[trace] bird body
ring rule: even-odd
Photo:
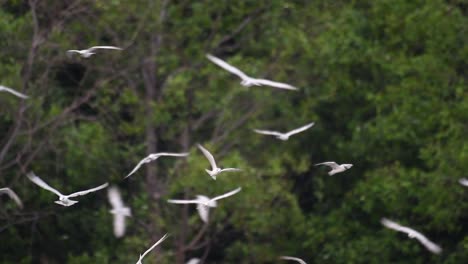
[[[125,178],[129,177],[130,176],[136,172],[142,165],[156,160],[160,157],[163,156],[181,157],[185,157],[189,155],[189,153],[170,153],[163,152],[159,153],[156,153],[150,154],[139,162],[134,168]]]
[[[270,80],[253,78],[248,76],[243,72],[237,68],[214,56],[207,53],[206,57],[211,61],[220,67],[233,74],[237,75],[242,80],[241,85],[245,87],[256,86],[269,86],[282,89],[293,90],[299,89],[291,85],[285,83],[275,82]]]
[[[225,168],[223,169],[218,167],[215,160],[213,156],[209,151],[199,144],[198,143],[198,148],[201,150],[204,155],[208,160],[212,168],[211,170],[205,169],[206,172],[211,176],[213,180],[216,180],[216,176],[223,172],[234,171],[240,171],[240,169],[234,168]]]
[[[110,213],[114,215],[113,223],[114,231],[114,235],[117,237],[122,237],[125,232],[125,217],[131,217],[131,209],[125,206],[124,205],[121,196],[120,192],[117,187],[112,187],[108,189],[108,197],[109,201],[113,208]]]
[[[93,52],[96,51],[98,49],[108,49],[117,50],[121,50],[123,49],[118,47],[112,46],[94,46],[87,49],[79,50],[69,50],[66,52],[70,54],[75,53],[77,53],[83,57],[86,58],[88,58],[97,53]]]
[[[325,165],[330,167],[333,169],[327,173],[331,176],[337,173],[343,172],[349,169],[354,165],[352,164],[342,164],[340,165],[335,162],[331,161],[332,162],[326,162],[315,164],[315,166],[321,165]]]
[[[255,132],[261,134],[267,135],[271,135],[275,136],[279,139],[285,141],[289,139],[289,137],[293,135],[304,131],[310,128],[314,125],[314,122],[313,122],[306,125],[293,130],[286,133],[277,132],[277,131],[262,130],[254,129]]]
[[[10,198],[14,200],[20,208],[23,208],[23,206],[22,202],[15,192],[9,188],[5,187],[6,188],[0,188],[0,194],[7,194]]]
[[[82,191],[77,192],[67,195],[65,195],[61,193],[57,190],[53,188],[46,183],[32,172],[31,172],[27,174],[27,176],[31,181],[42,188],[54,193],[58,196],[59,196],[59,200],[55,201],[55,203],[56,203],[63,206],[71,206],[77,203],[79,202],[77,201],[69,199],[71,198],[84,195],[85,195],[89,193],[97,191],[107,187],[109,183],[106,183],[94,188]]]
[[[14,95],[23,99],[27,99],[28,97],[28,96],[19,92],[15,91],[15,90],[5,86],[1,85],[0,86],[0,92],[3,91],[9,92],[10,93]]]

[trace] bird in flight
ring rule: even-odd
[[[197,258],[193,258],[189,260],[186,264],[198,264],[200,261],[201,260]]]
[[[108,190],[108,197],[109,201],[112,206],[112,210],[109,212],[114,215],[113,228],[114,226],[114,235],[118,238],[123,236],[125,232],[125,217],[131,217],[131,211],[129,207],[124,206],[121,196],[120,192],[117,187],[110,187]]]
[[[354,165],[352,164],[342,164],[340,165],[335,162],[331,162],[326,162],[315,164],[315,166],[321,165],[325,165],[330,167],[333,169],[327,173],[331,176],[337,173],[343,172],[349,169]]]
[[[166,234],[160,239],[152,246],[145,252],[141,255],[140,255],[139,259],[136,264],[142,264],[142,259],[151,251],[158,245],[162,242],[167,238],[168,234]]]
[[[198,148],[201,150],[204,155],[208,160],[212,168],[212,170],[205,169],[205,170],[215,181],[217,175],[223,172],[232,171],[241,171],[240,169],[234,168],[226,168],[222,169],[218,167],[215,160],[213,156],[209,151],[199,144],[198,143]]]
[[[422,244],[430,251],[433,253],[438,254],[442,252],[442,251],[441,247],[431,241],[422,234],[420,232],[416,231],[415,230],[408,227],[402,226],[397,223],[385,218],[381,218],[381,222],[385,227],[401,232],[408,234],[408,237],[413,238],[415,238]]]
[[[97,191],[107,187],[109,183],[106,183],[97,187],[90,189],[73,193],[68,195],[64,195],[55,189],[50,186],[32,172],[31,172],[27,174],[27,176],[32,182],[36,184],[42,188],[54,193],[59,196],[59,200],[55,201],[55,203],[56,203],[63,206],[70,206],[77,203],[79,202],[69,199],[75,197],[85,195],[89,193]]]
[[[286,133],[277,132],[277,131],[262,130],[254,129],[255,132],[261,134],[267,135],[271,135],[275,136],[279,139],[285,141],[289,139],[289,137],[293,135],[304,131],[310,128],[314,125],[314,122],[313,122],[306,125],[293,130]]]
[[[253,78],[248,76],[243,72],[237,68],[214,56],[207,53],[206,57],[211,61],[222,68],[231,73],[236,75],[242,79],[241,84],[246,87],[254,86],[269,86],[282,89],[293,90],[298,90],[298,88],[285,83],[275,82],[270,80]]]
[[[219,196],[210,199],[209,197],[202,195],[198,195],[196,196],[197,198],[193,200],[175,200],[169,199],[168,201],[169,203],[180,204],[197,204],[197,210],[199,214],[199,215],[203,222],[208,222],[209,212],[209,208],[212,207],[212,208],[217,207],[217,200],[223,199],[233,195],[241,191],[241,187],[239,187],[239,188]]]
[[[68,50],[67,53],[70,54],[77,53],[81,55],[82,57],[87,58],[97,53],[94,52],[99,49],[105,49],[118,50],[122,50],[122,48],[113,46],[94,46],[87,49],[79,50]]]
[[[10,198],[14,200],[20,208],[23,208],[23,206],[22,202],[15,192],[9,188],[5,187],[6,188],[0,188],[0,194],[7,194]]]
[[[23,99],[27,99],[28,97],[28,96],[19,92],[15,91],[15,90],[5,86],[1,85],[0,86],[0,92],[3,91],[8,92],[14,95]]]
[[[292,260],[297,262],[301,264],[308,264],[303,260],[301,259],[296,257],[286,256],[281,256],[280,259],[287,260]]]
[[[156,160],[157,159],[162,156],[184,157],[185,157],[189,155],[189,153],[166,153],[162,152],[164,153],[154,153],[149,155],[140,161],[136,166],[125,178],[129,177],[130,176],[136,172],[142,165]]]
[[[459,179],[459,183],[464,186],[468,187],[468,179],[464,178],[460,178],[462,179]]]

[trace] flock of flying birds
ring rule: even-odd
[[[112,186],[108,188],[108,199],[112,207],[111,213],[114,217],[113,225],[114,229],[114,235],[121,238],[125,233],[125,218],[132,216],[130,208],[125,206],[122,200],[121,195],[117,187]],[[245,87],[256,86],[269,86],[281,89],[292,90],[297,90],[298,88],[288,84],[250,77],[237,68],[212,55],[208,54],[205,56],[212,62],[229,72],[236,75],[242,80],[240,84]],[[168,202],[175,204],[196,204],[198,213],[203,222],[208,222],[210,208],[217,208],[217,201],[234,195],[243,190],[239,187],[229,192],[212,198],[202,195],[197,195],[195,199],[189,200],[183,200],[169,199]],[[28,179],[40,187],[57,195],[58,199],[55,203],[64,206],[71,206],[79,202],[70,198],[81,196],[106,188],[110,185],[106,183],[93,188],[65,195],[50,186],[32,172],[27,173]],[[411,238],[415,238],[431,252],[437,254],[441,253],[441,247],[431,241],[421,233],[410,228],[399,224],[388,219],[382,217],[381,224],[388,228],[396,231],[405,233]],[[241,170],[237,168],[219,168],[212,154],[205,148],[199,144],[197,146],[207,159],[212,169],[205,169],[209,176],[214,180],[220,174],[224,172],[235,172]],[[285,133],[275,131],[254,129],[255,133],[274,136],[278,139],[285,141],[295,134],[303,132],[312,127],[314,124],[313,122]],[[124,179],[129,177],[138,171],[141,166],[156,160],[161,157],[186,157],[190,153],[153,153],[142,159]],[[95,46],[88,49],[80,50],[67,50],[68,54],[76,53],[87,59],[95,54],[97,50],[101,49],[116,50],[122,50],[122,48],[111,46]],[[332,161],[317,163],[316,166],[323,165],[330,167],[332,169],[327,173],[331,176],[337,173],[343,172],[351,168],[353,164],[338,164]],[[21,201],[14,191],[9,188],[0,188],[0,194],[6,194],[17,203],[20,208],[24,207]],[[166,233],[162,238],[152,245],[148,250],[141,254],[136,264],[142,264],[142,259],[151,251],[168,237]],[[28,96],[5,86],[0,85],[0,92],[4,91],[26,100]],[[302,264],[306,264],[305,261],[299,258],[288,256],[281,256],[280,259],[295,261]],[[201,260],[197,258],[192,258],[186,264],[198,264]],[[462,178],[459,183],[468,187],[468,179]]]

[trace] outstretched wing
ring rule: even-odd
[[[241,171],[241,169],[235,168],[225,168],[220,171],[222,172],[237,171]]]
[[[304,131],[308,129],[314,125],[314,122],[310,123],[306,125],[299,128],[293,130],[286,133],[286,135],[290,136]]]
[[[249,77],[243,72],[237,68],[216,57],[212,55],[208,54],[205,56],[211,61],[222,68],[231,73],[236,75],[242,79],[249,79]]]
[[[130,176],[136,172],[143,164],[148,163],[157,159],[162,156],[184,157],[185,157],[189,155],[189,153],[169,153],[163,152],[161,153],[154,153],[150,154],[146,157],[141,160],[134,168],[124,179]]]
[[[166,234],[152,246],[143,254],[140,257],[140,259],[144,258],[146,255],[158,245],[165,240],[168,236],[168,234]]]
[[[265,79],[255,79],[255,82],[261,85],[269,86],[282,89],[293,90],[298,90],[298,88],[291,85],[285,83],[277,82]]]
[[[433,242],[423,235],[419,233],[414,237],[430,251],[435,254],[439,254],[442,252],[442,248]]]
[[[117,187],[110,187],[108,190],[108,199],[110,203],[114,209],[119,209],[124,207],[120,192]]]
[[[321,165],[325,165],[331,167],[333,169],[335,169],[339,167],[339,165],[335,162],[323,162],[321,163],[315,164],[315,166]]]
[[[209,151],[199,144],[198,143],[198,147],[203,153],[208,160],[213,170],[217,168],[217,166],[215,160],[213,156]]]
[[[285,134],[276,131],[262,130],[254,129],[255,132],[260,134],[269,135],[280,136]]]
[[[69,197],[73,197],[85,195],[89,193],[97,191],[107,187],[110,184],[106,183],[97,187],[90,189],[73,193],[67,196]]]
[[[122,48],[114,46],[95,46],[91,47],[87,50],[91,52],[97,49],[109,49],[118,50],[122,50]]]
[[[62,194],[58,191],[50,186],[37,176],[32,172],[29,172],[27,175],[28,178],[34,183],[42,188],[54,193],[59,196],[60,196],[64,195]]]
[[[18,197],[14,191],[9,188],[0,188],[0,194],[5,193],[12,199],[15,201],[20,208],[23,208],[23,206],[22,202],[19,197]]]
[[[10,93],[18,97],[25,99],[29,98],[28,97],[27,95],[23,94],[12,89],[4,86],[0,85],[0,91],[5,91]]]
[[[287,260],[292,260],[297,262],[301,264],[308,264],[305,261],[299,258],[295,257],[285,256],[281,256],[280,259]]]
[[[219,200],[225,198],[226,198],[235,194],[241,191],[242,188],[240,187],[234,190],[219,196],[217,196],[211,199],[213,201]]]
[[[468,188],[468,179],[464,178],[460,178],[462,179],[459,179],[459,183],[464,186],[467,186]]]
[[[137,171],[143,164],[148,163],[158,158],[151,159],[150,156],[148,156],[146,157],[139,162],[129,174],[125,177],[124,178],[124,179],[129,177]]]
[[[183,200],[171,199],[166,200],[170,203],[179,204],[200,204],[203,203],[199,200]]]

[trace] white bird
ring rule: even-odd
[[[85,58],[89,58],[90,56],[94,55],[96,50],[99,49],[107,49],[118,50],[122,50],[122,48],[113,46],[94,46],[87,49],[79,50],[68,50],[67,52],[68,54],[77,53],[81,55],[81,56]]]
[[[237,68],[214,56],[207,53],[206,57],[211,61],[217,65],[231,73],[236,75],[242,79],[241,84],[246,87],[254,86],[264,86],[262,85],[274,87],[282,89],[293,90],[299,89],[286,83],[275,82],[270,80],[253,78],[248,76],[243,72]]]
[[[301,264],[308,264],[305,261],[299,258],[295,257],[285,256],[281,256],[280,259],[287,260],[292,260],[297,262]]]
[[[32,172],[31,172],[27,174],[27,176],[32,182],[36,184],[42,188],[54,193],[59,196],[59,200],[58,200],[54,202],[63,206],[70,206],[77,203],[79,202],[69,199],[75,197],[85,195],[89,193],[97,191],[107,187],[109,183],[106,183],[97,187],[90,189],[73,193],[68,195],[64,195],[55,189],[50,186]]]
[[[0,194],[7,194],[10,198],[14,200],[20,208],[23,208],[23,206],[22,202],[19,197],[18,197],[14,191],[9,188],[5,187],[6,188],[0,188]]]
[[[386,227],[400,232],[407,233],[409,238],[415,238],[422,244],[430,251],[433,253],[438,254],[442,251],[441,247],[431,241],[422,234],[419,232],[412,229],[408,227],[402,226],[397,223],[392,221],[385,218],[381,218],[381,223]]]
[[[196,258],[193,258],[189,260],[186,264],[196,264],[200,263],[200,259]]]
[[[189,155],[189,153],[166,153],[162,152],[164,153],[156,153],[150,154],[139,162],[136,166],[125,178],[129,177],[130,176],[134,173],[144,164],[154,161],[160,157],[163,156],[183,157],[185,157]]]
[[[15,90],[5,86],[1,85],[0,86],[0,92],[3,91],[9,92],[10,93],[14,95],[23,99],[27,99],[28,97],[28,96],[19,92],[15,91]]]
[[[108,197],[109,201],[113,209],[109,212],[114,215],[113,228],[114,226],[114,235],[118,238],[123,236],[125,232],[125,217],[131,217],[131,211],[129,207],[124,206],[121,196],[120,192],[117,187],[110,187],[108,190]]]
[[[354,165],[352,164],[342,164],[340,165],[335,162],[325,162],[321,163],[315,164],[315,166],[321,165],[325,165],[330,167],[333,169],[327,173],[331,176],[337,173],[343,172],[349,169]]]
[[[459,183],[464,186],[468,187],[468,179],[464,178],[460,178],[462,179],[459,179]]]
[[[208,222],[209,212],[209,207],[213,207],[211,208],[217,207],[217,203],[216,201],[233,195],[241,191],[241,187],[239,187],[239,188],[219,196],[217,196],[211,199],[209,197],[202,195],[198,195],[196,196],[197,198],[193,200],[175,200],[169,199],[168,201],[169,203],[182,204],[197,204],[197,210],[200,216],[200,217],[205,223]]]
[[[234,168],[226,168],[222,169],[218,167],[217,168],[216,162],[213,156],[209,151],[199,144],[198,143],[198,147],[203,153],[208,160],[212,168],[212,170],[205,169],[206,172],[215,180],[216,180],[216,176],[222,172],[231,171],[241,171],[240,169]]]
[[[139,259],[136,264],[142,264],[142,259],[151,251],[158,245],[162,242],[167,238],[168,234],[166,234],[152,246],[145,252],[141,255],[140,255]]]
[[[277,137],[279,139],[285,141],[289,139],[289,137],[293,135],[304,131],[310,128],[314,125],[314,122],[313,122],[306,125],[288,132],[287,133],[283,133],[275,131],[263,130],[254,129],[255,132],[260,134],[269,135],[273,135]]]

